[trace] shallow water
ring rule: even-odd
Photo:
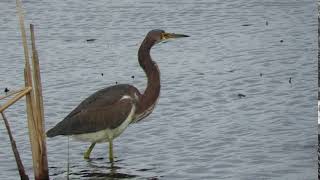
[[[82,154],[90,144],[70,140],[70,169],[72,179],[106,179],[110,178],[155,179],[315,179],[317,172],[317,125],[317,7],[315,1],[280,0],[267,0],[262,2],[258,0],[221,1],[215,0],[186,1],[170,0],[155,1],[141,0],[108,1],[104,0],[86,1],[66,0],[48,1],[24,0],[27,22],[35,25],[37,44],[40,58],[45,105],[46,130],[50,128],[65,117],[83,99],[102,87],[112,85],[116,82],[133,84],[143,92],[146,82],[145,75],[138,65],[136,54],[140,43],[149,30],[159,28],[164,29],[169,32],[184,33],[192,37],[157,45],[152,52],[153,59],[159,64],[162,81],[161,97],[155,110],[144,122],[130,126],[115,142],[115,152],[117,161],[114,168],[110,168],[107,157],[107,144],[100,144],[95,147],[90,161],[83,160]],[[17,89],[23,85],[23,54],[14,1],[2,0],[0,4],[0,62],[0,88]],[[31,154],[28,136],[24,104],[22,100],[6,111],[16,139],[27,173],[32,174]],[[54,179],[66,179],[67,155],[67,137],[58,137],[47,140],[50,177]],[[18,174],[4,125],[0,124],[0,179],[18,179]],[[87,43],[86,39],[97,39]],[[239,94],[245,95],[242,99]]]

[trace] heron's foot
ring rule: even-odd
[[[84,156],[84,159],[88,160],[86,159],[90,159],[90,153],[88,153],[87,150],[84,154],[83,158]]]
[[[113,157],[109,157],[110,164],[111,163],[115,162],[114,161],[114,158]]]
[[[90,155],[96,143],[92,143],[88,149],[84,154],[84,159],[89,159],[90,157]]]

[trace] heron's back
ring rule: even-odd
[[[73,110],[60,122],[53,128],[48,131],[47,134],[48,137],[53,137],[59,135],[70,135],[88,133],[96,132],[108,128],[113,129],[121,125],[121,123],[125,120],[131,109],[130,103],[126,103],[116,104],[124,95],[132,95],[132,93],[139,93],[137,89],[131,85],[125,84],[118,84],[120,85],[111,86],[100,90],[91,95],[80,103],[77,107]]]

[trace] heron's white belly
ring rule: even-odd
[[[104,142],[108,141],[109,137],[108,134],[112,134],[111,133],[107,131],[113,131],[109,129],[104,129],[106,130],[101,130],[96,132],[83,134],[73,135],[72,136],[75,140],[91,142]]]
[[[136,109],[135,105],[132,105],[132,108],[128,116],[124,122],[121,125],[114,129],[109,129],[101,130],[96,132],[81,134],[76,135],[72,135],[72,138],[76,139],[76,140],[92,142],[100,143],[115,139],[117,137],[126,129],[133,119],[133,115],[134,115]]]

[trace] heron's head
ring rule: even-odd
[[[146,38],[147,38],[156,42],[157,43],[159,43],[167,40],[179,38],[185,37],[189,37],[188,35],[172,33],[165,32],[164,30],[154,29],[156,30],[152,30],[148,33]]]

